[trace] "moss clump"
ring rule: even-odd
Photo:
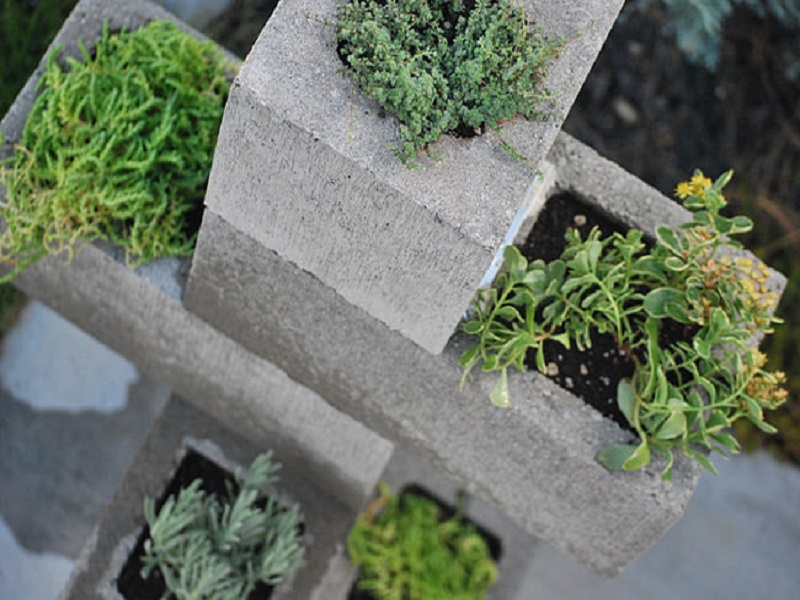
[[[533,119],[546,114],[550,95],[540,87],[546,64],[560,49],[562,42],[545,39],[539,30],[533,30],[523,8],[506,0],[352,0],[340,9],[337,21],[336,39],[343,62],[349,67],[359,87],[399,118],[402,141],[395,153],[405,162],[445,133],[458,131],[465,133],[496,127],[505,120],[521,115]]]
[[[14,266],[6,281],[37,259],[66,250],[71,255],[79,242],[106,238],[126,249],[129,260],[136,265],[162,255],[187,255],[192,251],[197,233],[190,220],[199,216],[229,83],[229,66],[211,42],[201,42],[167,22],[154,22],[136,31],[111,34],[106,26],[93,56],[83,47],[83,62],[69,58],[66,72],[58,64],[58,50],[50,55],[40,85],[41,92],[31,111],[20,142],[0,176],[6,191],[0,209],[8,227],[0,237],[0,261]]]
[[[358,588],[373,595],[378,600],[448,600],[456,598],[463,600],[482,600],[497,578],[497,570],[486,541],[471,524],[466,522],[458,515],[450,519],[444,518],[438,505],[430,499],[411,493],[394,495],[386,484],[380,484],[381,493],[365,513],[361,514],[349,535],[347,545],[351,559],[360,569]]]

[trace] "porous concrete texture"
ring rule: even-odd
[[[207,205],[230,224],[319,279],[346,299],[435,354],[442,351],[521,206],[530,201],[537,171],[560,127],[560,118],[534,123],[518,118],[504,125],[501,136],[493,132],[468,141],[447,135],[432,148],[441,158],[440,162],[420,157],[421,169],[406,168],[389,148],[400,140],[398,122],[391,115],[382,119],[379,106],[356,89],[336,53],[334,34],[337,0],[283,0],[262,32],[233,85],[224,118],[207,197]],[[622,5],[622,0],[579,0],[568,3],[540,0],[523,0],[524,7],[548,36],[564,36],[570,41],[554,61],[543,85],[557,96],[554,115],[565,117]],[[517,161],[502,147],[507,143],[529,161]]]
[[[160,497],[185,453],[189,449],[198,451],[224,467],[231,463],[245,469],[259,453],[267,449],[269,445],[255,445],[224,429],[216,421],[173,395],[153,428],[82,552],[67,585],[60,596],[62,600],[116,599],[121,597],[116,590],[116,579],[144,526],[143,502],[145,497]],[[299,474],[284,466],[280,472],[279,493],[282,500],[300,503],[304,526],[303,542],[306,550],[304,564],[274,589],[272,599],[314,598],[325,599],[344,598],[355,572],[345,559],[345,539],[355,518],[356,510],[346,506]],[[274,459],[283,463],[283,457],[276,450]]]
[[[278,364],[291,376],[382,435],[417,452],[467,490],[491,504],[532,533],[598,571],[612,576],[660,537],[680,517],[697,481],[695,466],[679,460],[672,484],[661,483],[659,463],[642,472],[610,474],[594,460],[596,453],[606,445],[628,439],[616,425],[542,375],[513,373],[510,379],[514,407],[497,409],[488,399],[494,377],[475,377],[459,392],[460,367],[457,360],[470,342],[457,334],[440,356],[433,356],[348,301],[327,286],[242,233],[207,208],[185,298],[185,305],[251,350]]]
[[[392,445],[331,406],[314,393],[290,380],[280,369],[249,352],[183,309],[180,299],[190,259],[163,258],[135,271],[126,266],[119,252],[100,244],[84,246],[69,264],[61,257],[49,257],[36,263],[16,278],[15,284],[32,297],[37,298],[177,392],[184,395],[231,428],[257,442],[268,439],[296,469],[308,469],[309,478],[326,483],[329,490],[353,506],[360,506],[391,455]],[[104,20],[113,28],[134,28],[153,19],[172,18],[165,10],[146,2],[80,0],[54,41],[74,56],[80,39],[89,47],[100,35]],[[20,135],[35,95],[35,87],[43,69],[39,67],[1,123],[5,139],[0,158],[8,156]]]

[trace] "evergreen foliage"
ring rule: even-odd
[[[262,488],[277,483],[280,465],[273,461],[271,453],[267,452],[255,458],[238,492],[229,489],[229,498],[221,499],[202,490],[200,480],[195,480],[176,496],[169,497],[156,515],[154,500],[145,499],[144,509],[150,536],[144,547],[142,577],[146,578],[157,568],[163,576],[170,593],[180,600],[245,600],[259,581],[272,585],[278,584],[287,573],[302,564],[304,549],[300,542],[298,505],[287,509],[268,496],[262,509],[258,503],[262,500]]]
[[[411,493],[394,495],[386,484],[381,484],[379,497],[366,512],[361,514],[348,537],[347,546],[352,562],[361,569],[357,588],[372,594],[378,600],[481,600],[497,578],[497,569],[486,542],[473,526],[457,515],[449,519],[444,518],[438,505],[430,499]]]
[[[479,337],[478,343],[461,357],[465,377],[478,364],[485,371],[501,372],[490,398],[501,407],[511,404],[507,370],[513,366],[523,370],[528,350],[535,352],[537,368],[545,373],[544,343],[591,348],[594,334],[612,334],[619,348],[634,361],[633,377],[619,382],[617,405],[640,440],[635,444],[616,445],[602,450],[597,459],[610,470],[636,470],[650,463],[652,450],[667,455],[666,480],[671,476],[674,449],[679,449],[713,472],[715,468],[704,452],[739,452],[739,443],[727,432],[734,422],[744,417],[768,434],[776,430],[764,421],[763,410],[776,408],[785,401],[784,374],[765,370],[766,357],[752,345],[779,321],[772,313],[779,297],[767,287],[768,268],[736,253],[741,244],[729,238],[750,231],[753,223],[746,217],[725,218],[719,211],[727,204],[722,192],[733,173],[729,171],[713,183],[697,170],[691,180],[678,185],[676,192],[692,213],[692,220],[677,230],[660,225],[654,249],[647,250],[639,229],[602,238],[597,227],[583,240],[577,230],[569,230],[561,258],[546,264],[542,259],[529,264],[514,246],[505,250],[506,273],[499,275],[496,288],[480,291],[474,303],[475,315],[463,325],[466,332]],[[684,329],[689,339],[663,345],[662,334],[666,327]]]
[[[522,7],[507,0],[352,0],[342,6],[338,16],[336,37],[342,58],[352,73],[358,86],[399,118],[402,142],[395,152],[405,162],[445,134],[461,128],[473,132],[495,127],[519,114],[531,119],[546,117],[549,94],[540,87],[547,63],[560,49],[562,42],[545,39],[541,32],[532,28]]]
[[[160,255],[190,255],[197,236],[187,219],[201,209],[232,69],[211,42],[200,42],[169,22],[154,22],[136,31],[111,34],[106,26],[93,56],[82,46],[83,62],[69,58],[65,72],[58,63],[58,50],[50,54],[40,86],[41,91],[29,115],[20,143],[0,174],[6,193],[0,204],[0,212],[8,227],[0,237],[0,261],[14,265],[14,270],[3,280],[8,280],[40,257],[66,250],[71,257],[78,243],[96,239],[107,239],[125,248],[132,264],[144,263]]]

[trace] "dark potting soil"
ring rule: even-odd
[[[163,493],[156,501],[157,512],[169,497],[177,494],[197,479],[201,480],[201,489],[216,496],[226,496],[229,488],[239,490],[235,477],[229,472],[197,452],[189,451],[180,464],[173,478]],[[163,577],[156,568],[146,580],[141,577],[142,562],[141,558],[144,552],[144,543],[149,537],[149,528],[145,527],[121,571],[117,579],[117,589],[127,600],[160,600],[164,595],[166,588]],[[273,587],[260,582],[247,600],[265,600],[271,597]]]
[[[418,485],[413,484],[403,488],[400,492],[400,496],[407,495],[412,495],[422,497],[431,501],[437,505],[439,509],[440,521],[446,521],[455,517],[457,513],[456,509],[428,491],[428,490]],[[492,533],[466,517],[462,516],[463,521],[472,525],[481,537],[486,541],[490,555],[495,563],[499,562],[502,554],[502,545],[500,539]],[[358,579],[353,585],[347,598],[349,600],[378,600],[375,595],[368,591],[358,589]]]
[[[619,349],[612,335],[607,334],[592,336],[592,348],[582,351],[575,348],[568,350],[556,342],[546,342],[544,346],[545,362],[549,377],[566,389],[624,428],[632,429],[617,405],[616,392],[619,381],[632,375],[634,370],[634,362],[629,356]],[[564,235],[569,228],[578,229],[584,239],[594,226],[599,227],[604,237],[617,232],[625,234],[626,226],[569,193],[560,193],[548,199],[527,239],[519,248],[521,252],[529,261],[540,259],[549,262],[559,258],[565,245]],[[537,371],[534,351],[529,351],[526,360],[526,366],[533,371]]]

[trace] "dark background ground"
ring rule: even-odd
[[[665,32],[669,19],[659,2],[643,8],[629,0],[564,125],[564,129],[669,196],[677,182],[689,177],[697,167],[713,178],[730,167],[737,172],[728,192],[732,212],[748,214],[756,223],[755,233],[745,242],[767,263],[785,273],[790,279],[778,313],[787,321],[765,346],[776,367],[788,372],[790,401],[768,419],[780,428],[779,435],[767,437],[752,429],[743,428],[737,433],[754,446],[764,446],[800,464],[800,316],[795,311],[800,295],[800,180],[800,82],[787,81],[777,45],[798,42],[798,33],[783,29],[774,19],[763,19],[742,8],[725,22],[720,64],[715,74],[692,64],[679,52],[673,37]],[[35,66],[75,0],[0,0],[0,114],[4,114],[19,89]],[[209,27],[207,32],[239,55],[245,56],[276,0],[235,0],[232,9]],[[0,302],[13,295],[0,291]]]

